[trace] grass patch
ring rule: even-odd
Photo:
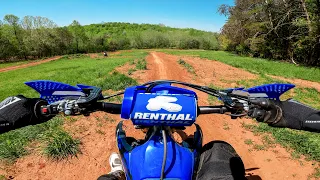
[[[316,82],[320,82],[320,68],[312,68],[300,66],[296,66],[292,64],[283,62],[275,61],[264,59],[259,58],[243,57],[227,52],[221,51],[202,51],[178,50],[180,51],[174,50],[160,50],[160,51],[176,55],[198,55],[202,58],[204,58],[212,60],[216,60],[230,65],[236,67],[244,69],[253,73],[260,74],[267,74],[286,77],[289,78],[296,78],[308,80]]]
[[[134,71],[135,73],[136,69],[132,68],[130,68],[128,71],[128,75],[132,75]]]
[[[139,70],[147,70],[147,63],[145,59],[143,58],[141,59],[139,59],[136,64],[136,69]]]
[[[311,177],[316,178],[316,179],[320,178],[320,168],[316,168],[314,173],[313,173]]]
[[[112,75],[107,76],[104,80],[104,82],[102,86],[100,86],[104,89],[111,89],[116,91],[120,90],[124,90],[125,88],[131,86],[139,84],[137,82],[137,81],[127,76],[116,71],[115,71],[110,74]]]
[[[27,126],[23,128],[18,129],[7,132],[0,135],[0,159],[6,160],[10,162],[14,161],[18,158],[25,155],[29,154],[30,147],[28,147],[31,141],[37,140],[40,144],[44,144],[44,148],[50,146],[50,142],[49,145],[46,140],[49,137],[55,137],[59,138],[60,134],[66,136],[67,133],[62,130],[63,121],[60,117],[56,117],[46,122],[41,124],[31,126]]]
[[[135,63],[135,61],[133,59],[129,61],[129,65],[134,65]]]
[[[80,140],[78,139],[74,139],[66,132],[61,129],[57,131],[48,135],[47,134],[46,140],[47,138],[47,145],[44,149],[45,154],[46,154],[51,158],[58,160],[66,158],[70,156],[76,156],[80,151]]]
[[[244,143],[248,145],[253,145],[253,141],[250,139],[246,139],[245,138]]]
[[[294,99],[298,100],[299,101],[309,105],[317,109],[320,109],[320,94],[316,89],[312,88],[295,88],[294,91],[295,94]]]
[[[250,124],[245,124],[245,122],[242,126],[246,129],[263,135],[267,135],[272,134],[275,140],[275,142],[280,144],[284,147],[291,151],[293,150],[292,154],[294,155],[294,158],[301,155],[305,155],[306,156],[308,160],[314,160],[319,162],[320,160],[320,135],[319,133],[315,133],[303,131],[294,130],[285,128],[275,128],[271,127],[264,123],[259,123],[258,125]],[[268,143],[273,145],[274,140]],[[263,141],[266,142],[266,140]]]
[[[4,175],[0,175],[0,180],[6,180],[7,179]]]
[[[224,122],[223,127],[224,130],[230,130],[230,127],[229,127],[227,122]]]
[[[266,147],[263,145],[258,144],[254,144],[253,146],[253,150],[254,149],[258,151],[266,150]]]
[[[185,61],[181,59],[179,59],[178,62],[179,64],[186,68],[189,73],[195,74],[195,71],[193,67]]]

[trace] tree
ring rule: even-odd
[[[8,24],[13,30],[13,35],[17,43],[18,50],[17,55],[23,55],[25,59],[27,59],[27,55],[25,51],[25,49],[22,38],[23,36],[23,31],[21,29],[19,22],[19,18],[17,16],[10,14],[9,15],[5,15],[4,20],[4,22]],[[10,42],[13,44],[14,44],[14,42]]]
[[[320,34],[317,30],[319,25],[319,14],[317,14],[317,4],[320,0],[236,0],[235,5],[232,7],[224,5],[219,8],[219,12],[227,16],[229,21],[223,26],[222,32],[224,43],[229,41],[229,44],[223,46],[242,54],[249,54],[255,56],[260,56],[268,58],[289,60],[294,63],[301,63],[309,65],[319,65],[319,43],[315,39],[319,38]]]
[[[79,44],[82,43],[84,44],[85,42],[88,38],[85,33],[85,29],[82,27],[78,21],[74,20],[69,26],[70,30],[72,33],[74,37],[74,39],[76,46],[76,53],[79,53]]]

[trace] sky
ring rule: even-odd
[[[208,31],[219,32],[227,18],[216,11],[221,4],[227,4],[232,5],[235,0],[1,0],[0,11],[0,20],[7,14],[13,14],[21,18],[28,15],[46,17],[52,20],[59,26],[65,26],[70,24],[74,20],[78,20],[83,25],[105,22],[118,22],[141,23],[159,24],[160,23],[170,27],[187,28],[193,28]]]

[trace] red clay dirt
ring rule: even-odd
[[[5,72],[13,70],[20,69],[32,66],[34,66],[44,63],[59,59],[62,57],[60,56],[57,56],[53,57],[43,60],[35,62],[33,62],[29,63],[16,66],[7,67],[3,68],[0,69],[0,72]]]
[[[115,127],[120,120],[119,116],[99,112],[92,114],[89,118],[83,117],[73,122],[72,119],[67,120],[64,126],[73,136],[81,139],[81,147],[82,153],[78,157],[58,162],[51,160],[37,152],[19,159],[14,165],[6,168],[6,175],[18,180],[29,180],[74,179],[95,179],[99,176],[106,173],[110,170],[108,163],[109,156],[112,152],[116,152],[115,131]],[[248,145],[243,142],[247,139],[251,139],[255,144],[262,144],[262,139],[251,132],[242,128],[241,123],[253,121],[245,119],[237,120],[231,120],[230,117],[223,115],[205,115],[199,117],[197,122],[202,128],[204,135],[204,144],[214,140],[222,140],[231,144],[242,158],[247,170],[247,178],[250,180],[257,180],[261,179],[265,180],[302,179],[307,179],[309,174],[313,173],[314,168],[310,162],[293,160],[290,154],[283,148],[279,146],[262,151],[253,150],[252,146]],[[180,57],[156,52],[151,52],[147,58],[147,70],[134,72],[132,76],[136,78],[141,83],[153,80],[162,79],[171,79],[200,84],[208,84],[212,83],[226,86],[225,81],[221,81],[221,77],[228,80],[238,80],[243,77],[249,79],[255,78],[255,76],[245,71],[237,69],[227,65],[212,61],[205,61],[189,58],[185,60],[195,68],[196,75],[190,73],[176,62]],[[127,121],[126,128],[128,135],[137,135],[141,137],[142,133],[140,131],[133,128],[129,121]],[[199,96],[199,105],[207,104],[208,96],[202,93],[197,92]],[[117,69],[120,72],[127,74],[130,65],[126,65]],[[192,127],[186,130],[187,135],[192,134]],[[233,73],[237,74],[237,76],[231,75]]]

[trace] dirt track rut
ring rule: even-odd
[[[44,63],[59,59],[62,57],[60,56],[57,56],[53,57],[43,60],[35,62],[32,62],[25,64],[14,66],[12,66],[4,68],[0,68],[0,72],[5,72],[13,70],[20,69],[24,68],[38,65]]]

